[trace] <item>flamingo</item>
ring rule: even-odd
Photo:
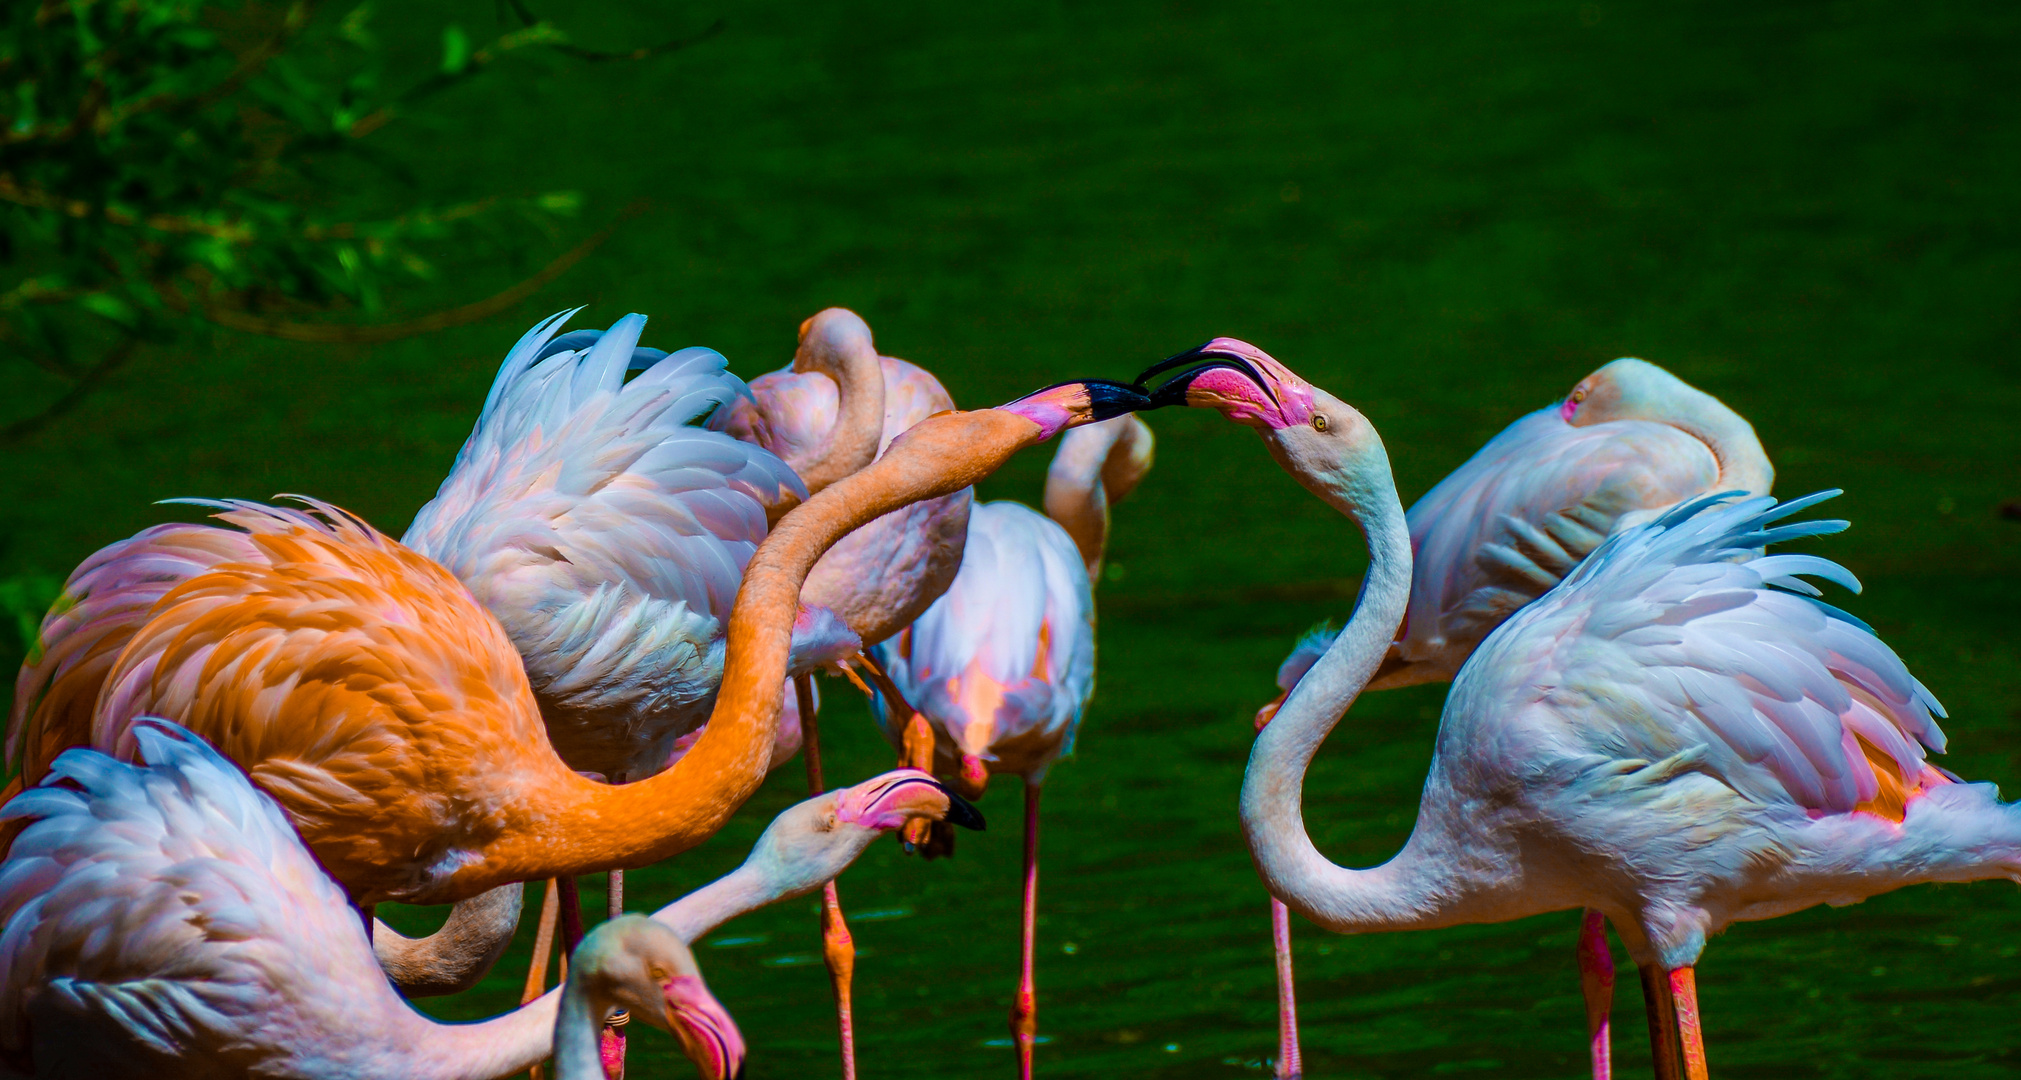
[[[1614,531],[1652,518],[1685,500],[1713,492],[1769,494],[1774,472],[1751,425],[1726,405],[1647,361],[1622,357],[1585,376],[1561,401],[1518,419],[1412,506],[1406,515],[1414,556],[1412,592],[1402,634],[1369,686],[1376,690],[1451,679],[1481,639],[1512,612],[1540,596]],[[1614,970],[1600,913],[1584,912],[1577,955],[1589,1025],[1589,1051],[1595,1080],[1611,1077],[1610,1017]],[[1258,730],[1332,638],[1308,634],[1278,671],[1279,699],[1258,716]],[[1294,1010],[1287,911],[1273,898],[1272,915],[1281,1007]],[[1297,1076],[1296,1015],[1280,1016],[1279,1076]]]
[[[1075,430],[1064,438],[1049,470],[1044,502],[1051,519],[1013,501],[980,503],[971,514],[967,548],[954,583],[895,643],[880,650],[890,677],[937,729],[941,770],[957,775],[964,794],[977,798],[993,773],[1022,778],[1025,797],[1020,976],[1009,1020],[1022,1078],[1030,1079],[1036,1031],[1034,968],[1040,793],[1051,764],[1072,751],[1079,724],[1094,687],[1094,607],[1091,583],[1100,575],[1111,505],[1128,494],[1149,470],[1153,455],[1152,430],[1134,415]],[[887,718],[887,733],[897,741],[899,734]]]
[[[1258,736],[1243,785],[1240,815],[1254,861],[1273,895],[1335,933],[1357,933],[1505,921],[1574,906],[1599,910],[1614,926],[1642,974],[1658,1076],[1704,1080],[1708,1073],[1693,970],[1708,937],[1734,921],[1770,918],[1822,903],[1845,904],[1916,882],[2021,879],[2021,806],[2000,803],[1993,785],[1967,783],[1925,761],[1944,747],[1939,704],[1867,625],[1822,602],[1806,575],[1858,589],[1849,571],[1818,556],[1765,553],[1771,543],[1843,530],[1844,521],[1781,523],[1835,491],[1778,504],[1772,497],[1699,497],[1606,540],[1556,588],[1507,619],[1461,667],[1446,705],[1416,825],[1402,852],[1380,867],[1356,871],[1329,862],[1304,831],[1301,784],[1312,755],[1385,660],[1412,593],[1410,538],[1380,437],[1362,415],[1249,344],[1224,337],[1173,359],[1172,366],[1200,360],[1154,392],[1153,403],[1212,407],[1260,432],[1273,457],[1305,486],[1356,523],[1369,543],[1370,565],[1354,615]]]
[[[952,399],[934,376],[908,361],[880,356],[868,325],[854,311],[830,307],[803,321],[793,363],[751,381],[751,394],[730,406],[726,431],[778,454],[814,492],[875,458],[899,434],[927,416],[954,408]],[[806,603],[839,614],[865,647],[875,645],[910,623],[947,589],[959,568],[972,495],[967,489],[897,509],[842,538],[816,564],[801,592]],[[836,997],[844,1080],[856,1077],[851,998],[855,952],[833,881],[824,886],[821,913],[825,960]],[[795,694],[810,794],[824,790],[812,673],[795,673]],[[914,730],[902,762],[922,768],[931,767],[931,733]],[[875,665],[864,665],[873,679],[889,685]]]
[[[709,837],[762,780],[769,765],[795,627],[807,627],[797,594],[811,565],[838,537],[894,508],[968,487],[1025,446],[1148,403],[1131,385],[1088,380],[1058,384],[999,408],[941,415],[908,431],[878,462],[832,485],[781,519],[747,564],[726,637],[724,676],[705,732],[673,767],[634,784],[606,785],[577,775],[552,750],[520,658],[502,628],[447,570],[331,506],[312,503],[312,512],[231,502],[220,516],[243,532],[207,526],[163,526],[93,558],[43,627],[40,663],[28,666],[17,692],[17,731],[33,783],[47,767],[35,753],[54,745],[87,744],[120,757],[134,753],[133,718],[166,714],[210,741],[283,806],[312,851],[360,907],[384,901],[451,903],[506,883],[651,864]],[[210,562],[166,591],[147,599],[149,568],[181,559]],[[140,599],[113,586],[133,582]]]
[[[0,816],[27,823],[0,869],[0,1053],[9,1068],[33,1076],[372,1078],[490,1078],[525,1069],[554,1052],[560,1080],[600,1080],[605,1074],[597,1033],[610,1011],[622,1008],[674,1034],[706,1078],[723,1080],[740,1074],[745,1047],[733,1020],[708,990],[679,933],[660,923],[636,917],[602,925],[578,948],[566,987],[539,1004],[478,1024],[440,1025],[394,994],[347,899],[298,839],[279,806],[208,745],[173,723],[143,717],[128,729],[138,748],[132,765],[82,747],[60,754],[41,783],[9,802]]]

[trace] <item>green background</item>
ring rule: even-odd
[[[687,52],[638,64],[528,67],[454,91],[451,124],[392,126],[380,137],[421,164],[420,186],[444,198],[577,187],[589,197],[585,229],[641,196],[656,207],[537,298],[488,323],[385,346],[302,346],[220,333],[144,357],[77,413],[13,450],[0,482],[0,571],[63,573],[94,548],[173,514],[154,498],[312,492],[397,533],[442,478],[506,347],[541,314],[587,302],[580,326],[647,312],[649,345],[711,344],[748,377],[785,362],[800,318],[833,303],[864,313],[885,352],[925,364],[969,407],[1075,375],[1118,375],[1218,333],[1251,339],[1366,413],[1384,435],[1408,502],[1504,425],[1618,354],[1648,357],[1725,400],[1757,425],[1785,496],[1834,485],[1853,531],[1816,545],[1870,585],[1843,605],[1871,621],[1951,709],[1949,767],[1971,778],[2021,782],[2015,626],[2021,528],[1996,512],[2021,492],[2015,464],[2021,7],[1935,4],[1408,4],[1001,3],[984,9],[899,1],[870,5],[559,6],[541,10],[590,45],[627,48],[725,19],[724,32]],[[1102,609],[1100,687],[1079,747],[1048,784],[1039,971],[1044,1074],[1261,1077],[1275,1037],[1264,897],[1236,832],[1234,802],[1256,708],[1291,637],[1319,617],[1346,615],[1364,555],[1351,528],[1275,469],[1252,434],[1209,415],[1159,414],[1160,464],[1117,520]],[[1733,929],[1710,946],[1699,975],[1712,1063],[1721,1077],[2007,1076],[2016,1063],[2021,897],[1995,884],[1929,888]],[[1571,912],[1508,925],[1357,939],[1297,927],[1309,1076],[1583,1075]],[[858,1026],[864,1077],[1005,1075],[1004,1018],[1015,977],[1019,803],[1004,783],[983,804],[994,828],[930,865],[881,844],[841,881],[859,941]],[[1364,698],[1320,754],[1307,811],[1323,851],[1353,865],[1385,859],[1408,833],[1443,694],[1437,686]],[[832,1021],[810,900],[735,922],[698,954],[752,1044],[752,1078],[832,1074]],[[798,767],[783,770],[718,839],[631,881],[634,908],[663,902],[729,868],[800,786]],[[829,775],[852,781],[889,767],[891,756],[844,685],[827,685]],[[447,21],[491,27],[490,3],[382,9],[374,25],[427,62]],[[416,311],[504,288],[547,256],[480,261],[396,301]],[[515,1002],[525,943],[481,991],[427,1008],[475,1018]],[[1624,1076],[1647,1069],[1638,994],[1624,971],[1616,1045]],[[1045,458],[1027,453],[983,488],[985,497],[1036,500]],[[669,1039],[638,1035],[634,1075],[686,1075]]]

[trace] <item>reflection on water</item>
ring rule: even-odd
[[[1048,1076],[1251,1077],[1266,1075],[1276,1032],[1267,904],[1235,829],[1234,808],[1254,711],[1290,638],[1319,616],[1344,614],[1348,600],[1233,605],[1114,604],[1102,622],[1101,689],[1075,757],[1048,777],[1039,923],[1039,1069]],[[1712,1065],[1720,1078],[2012,1076],[2021,1000],[2021,896],[2007,883],[1914,888],[1846,909],[1820,909],[1735,928],[1711,943],[1699,973]],[[1574,959],[1577,913],[1566,911],[1505,925],[1345,939],[1294,920],[1307,1074],[1317,1077],[1583,1077],[1583,1014]],[[929,863],[903,855],[896,841],[876,845],[838,886],[860,952],[856,975],[857,1037],[866,1078],[1001,1076],[1012,1068],[1006,1018],[1016,980],[1019,838],[1015,829],[964,837],[957,858]],[[1852,608],[1875,623],[1952,711],[1950,768],[2021,791],[2014,703],[1998,692],[2020,682],[2009,630],[1979,583],[1878,581]],[[814,897],[784,903],[723,927],[701,953],[707,977],[750,1041],[752,1080],[835,1075],[835,1024]],[[1340,862],[1365,866],[1391,855],[1409,832],[1444,690],[1434,686],[1365,697],[1321,752],[1308,788],[1308,819],[1323,850]],[[795,766],[781,771],[715,841],[664,865],[627,876],[631,906],[646,910],[735,867],[767,822],[804,790]],[[892,767],[892,756],[858,703],[836,686],[823,736],[831,776],[852,780]],[[478,992],[421,1004],[442,1017],[478,1018],[516,1003],[531,936],[531,918],[512,952]],[[1616,996],[1616,1052],[1622,1077],[1648,1074],[1639,993],[1626,970]],[[689,1075],[669,1039],[634,1027],[635,1075]],[[584,910],[602,911],[601,880],[584,881]],[[1960,632],[1976,638],[1970,661],[1955,649]],[[434,912],[394,911],[396,919],[425,924]]]

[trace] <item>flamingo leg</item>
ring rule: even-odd
[[[823,887],[821,915],[824,955],[831,977],[837,1004],[843,1080],[856,1080],[852,1000],[853,973],[855,952],[852,938],[844,920],[835,883],[831,880]],[[802,743],[810,793],[817,795],[825,791],[820,756],[818,726],[811,675],[795,676],[794,685],[802,726]]]
[[[528,974],[522,995],[521,1006],[532,1002],[544,994],[546,989],[546,971],[556,932],[559,913],[559,890],[556,880],[548,879],[545,889]],[[542,1065],[536,1064],[529,1069],[529,1080],[542,1080]]]
[[[1685,1080],[1708,1080],[1709,1076],[1695,984],[1695,967],[1685,966],[1668,972],[1668,981],[1674,1008],[1674,1017]]]
[[[1656,1080],[1683,1080],[1683,1061],[1679,1045],[1679,1036],[1669,974],[1657,964],[1643,964],[1639,968],[1649,1029],[1653,1075]]]
[[[1280,1080],[1300,1080],[1303,1074],[1298,1034],[1288,907],[1273,897],[1271,901],[1271,915],[1278,987],[1279,1029],[1279,1050],[1274,1075]]]
[[[1022,909],[1021,964],[1020,980],[1010,1015],[1010,1028],[1017,1052],[1020,1080],[1031,1080],[1033,1069],[1032,1057],[1036,1034],[1036,1007],[1034,977],[1035,928],[1038,877],[1039,811],[1041,786],[1027,783],[1025,790],[1024,888]]]
[[[1605,917],[1597,910],[1587,909],[1584,913],[1577,951],[1577,956],[1589,1030],[1589,1045],[1593,1080],[1611,1080],[1611,1013],[1615,976],[1612,954],[1607,940]]]
[[[630,1021],[628,1010],[620,1010],[607,1019],[600,1035],[600,1053],[607,1080],[623,1080],[625,1072],[626,1044],[625,1027]],[[608,872],[607,918],[614,919],[623,914],[624,874],[623,869],[614,869]]]

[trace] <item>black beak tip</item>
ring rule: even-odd
[[[1152,407],[1152,400],[1142,386],[1106,380],[1092,379],[1084,383],[1094,417],[1098,421],[1106,420]]]
[[[975,805],[954,792],[943,788],[949,798],[949,808],[944,818],[948,823],[974,831],[986,831],[986,822],[982,813]]]

